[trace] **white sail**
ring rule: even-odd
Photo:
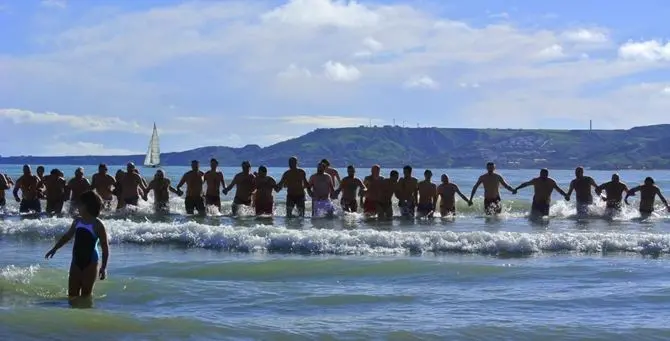
[[[144,161],[144,165],[150,167],[158,166],[160,163],[160,151],[158,134],[157,129],[154,122],[153,130],[151,138],[146,156]]]

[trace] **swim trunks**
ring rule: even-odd
[[[139,198],[139,196],[136,196],[132,197],[124,198],[123,201],[126,205],[138,206]]]
[[[498,214],[502,212],[502,207],[500,203],[501,201],[500,197],[497,197],[492,199],[486,198],[484,200],[484,209],[487,215],[496,214]]]
[[[378,205],[376,209],[377,209],[378,217],[384,218],[388,218],[389,219],[393,217],[393,205],[391,201],[386,201],[388,202],[378,202]]]
[[[366,214],[373,215],[377,213],[377,209],[379,204],[377,201],[366,199],[364,202],[364,213]]]
[[[542,216],[548,216],[549,214],[550,208],[550,204],[545,202],[538,201],[534,201],[532,204],[531,211],[532,213],[541,215]]]
[[[209,195],[205,196],[205,204],[208,206],[215,206],[220,207],[221,205],[221,200],[220,196],[216,195]]]
[[[204,200],[202,196],[189,196],[191,197],[186,197],[184,201],[185,205],[185,209],[187,214],[194,214],[195,209],[196,210],[200,213],[204,213],[205,209]]]
[[[41,213],[41,204],[39,199],[22,199],[20,203],[19,212],[22,213],[27,213],[31,211],[35,213]]]
[[[312,203],[312,215],[313,217],[326,215],[330,215],[334,213],[334,207],[331,201],[327,199],[322,199],[324,200],[314,200]]]
[[[271,200],[257,200],[255,203],[255,214],[258,215],[272,215],[274,211],[274,202]]]
[[[305,207],[305,195],[303,194],[301,195],[287,195],[286,200],[286,205],[288,210],[292,210],[294,206],[300,209],[304,209]]]
[[[593,203],[590,201],[577,201],[576,206],[577,214],[580,215],[587,215],[589,212],[589,206]]]
[[[78,220],[75,226],[75,231],[72,263],[82,270],[84,269],[93,263],[97,264],[99,257],[97,246],[98,248],[99,239],[93,228],[94,224],[92,223],[86,223]]]
[[[401,212],[401,215],[406,217],[409,216],[414,216],[416,207],[414,203],[413,202],[405,201],[400,201],[398,204],[399,207]]]
[[[64,203],[63,200],[51,200],[47,199],[46,202],[46,212],[49,213],[53,213],[60,214],[62,211]]]
[[[426,203],[422,204],[418,204],[417,207],[417,212],[423,215],[427,215],[432,212],[434,211],[434,206],[430,203]]]
[[[340,205],[343,211],[348,212],[357,212],[358,210],[358,203],[356,199],[341,199],[340,201]]]
[[[243,199],[236,197],[235,197],[233,201],[231,209],[232,209],[232,213],[235,217],[237,215],[238,211],[240,205],[249,206],[251,206],[251,200],[249,199]]]

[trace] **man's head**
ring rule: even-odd
[[[579,178],[583,177],[584,173],[584,168],[580,166],[575,169],[575,175],[578,179]]]
[[[59,171],[57,168],[55,168],[50,171],[50,175],[57,177],[60,175],[58,175]]]
[[[251,166],[249,161],[244,161],[241,163],[241,167],[244,173],[249,173]]]
[[[442,173],[441,178],[442,183],[446,184],[449,183],[449,178],[447,174],[443,174]]]
[[[403,167],[403,171],[404,177],[411,177],[412,173],[412,167],[409,165],[407,165]]]
[[[495,163],[491,162],[488,162],[486,165],[487,172],[489,173],[493,173],[495,170]]]
[[[376,177],[380,175],[380,166],[378,165],[373,165],[371,168],[371,174]]]
[[[355,173],[355,167],[353,165],[349,165],[347,168],[347,172],[348,176],[353,177],[354,177]]]
[[[192,160],[191,163],[191,169],[194,171],[198,171],[199,169],[199,161],[197,160]]]
[[[398,180],[399,176],[399,172],[396,170],[392,170],[389,175],[390,175],[390,177],[391,181],[396,182]]]
[[[216,158],[212,158],[210,161],[210,165],[212,169],[216,169],[219,165],[219,163],[217,159]]]
[[[429,181],[432,177],[432,171],[431,171],[427,169],[427,170],[424,171],[424,176],[425,180]]]
[[[37,175],[41,177],[43,176],[45,172],[45,168],[42,166],[38,166],[36,170]]]
[[[324,164],[326,168],[330,167],[330,162],[326,159],[322,159],[321,162],[322,163]]]
[[[136,167],[135,166],[133,162],[129,162],[128,164],[127,162],[127,171],[128,173],[132,173]]]
[[[100,164],[99,165],[98,170],[100,174],[107,174],[108,169],[106,164],[102,163]]]
[[[655,182],[653,178],[651,177],[647,177],[646,179],[645,177],[644,184],[648,186],[654,185]]]
[[[164,172],[162,172],[164,171],[159,169],[159,170],[156,171],[155,176],[156,179],[163,179],[165,176]]]
[[[31,175],[31,167],[28,165],[26,163],[23,167],[23,174],[27,176],[30,175]]]
[[[611,177],[611,181],[614,183],[618,183],[620,182],[620,178],[618,174],[617,173],[613,173]]]
[[[543,178],[548,178],[549,174],[549,173],[548,169],[544,168],[540,170],[540,177]]]
[[[258,175],[261,177],[265,177],[267,174],[267,170],[266,166],[262,165],[258,167]]]
[[[297,157],[294,156],[289,158],[288,163],[290,169],[294,169],[297,168],[298,162],[298,161]]]
[[[320,162],[317,165],[317,173],[320,174],[324,173],[325,169],[326,169],[326,165],[324,163]]]
[[[84,171],[82,167],[78,167],[75,171],[74,173],[76,178],[82,178],[84,175]]]

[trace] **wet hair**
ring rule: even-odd
[[[212,158],[210,161],[210,163],[214,163],[219,164],[218,160],[216,158]]]
[[[262,165],[260,167],[259,165],[258,172],[263,172],[267,173],[267,169],[266,166]]]
[[[399,176],[399,172],[397,170],[393,170],[390,172],[390,176],[392,177],[395,176]]]
[[[326,159],[322,159],[321,162],[322,163],[326,166],[330,166],[330,162]]]
[[[403,167],[403,171],[412,171],[412,167],[409,165],[407,165]]]
[[[654,183],[654,179],[651,177],[646,177],[644,183],[646,184],[653,185]]]
[[[99,195],[92,191],[85,191],[79,198],[80,202],[84,207],[87,213],[96,218],[100,215],[103,205],[103,201]]]

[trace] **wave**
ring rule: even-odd
[[[462,253],[492,255],[526,255],[549,252],[602,253],[613,252],[629,252],[641,254],[670,254],[670,234],[642,232],[629,233],[617,232],[499,232],[476,231],[467,232],[441,231],[392,231],[368,229],[341,230],[323,229],[290,229],[286,227],[258,224],[252,226],[208,225],[192,221],[182,223],[142,222],[111,220],[106,222],[111,244],[127,243],[145,245],[176,245],[184,247],[201,248],[248,253],[262,252],[294,254],[374,254]],[[31,239],[52,239],[64,233],[70,226],[70,221],[62,218],[51,218],[40,220],[0,221],[0,235]]]

